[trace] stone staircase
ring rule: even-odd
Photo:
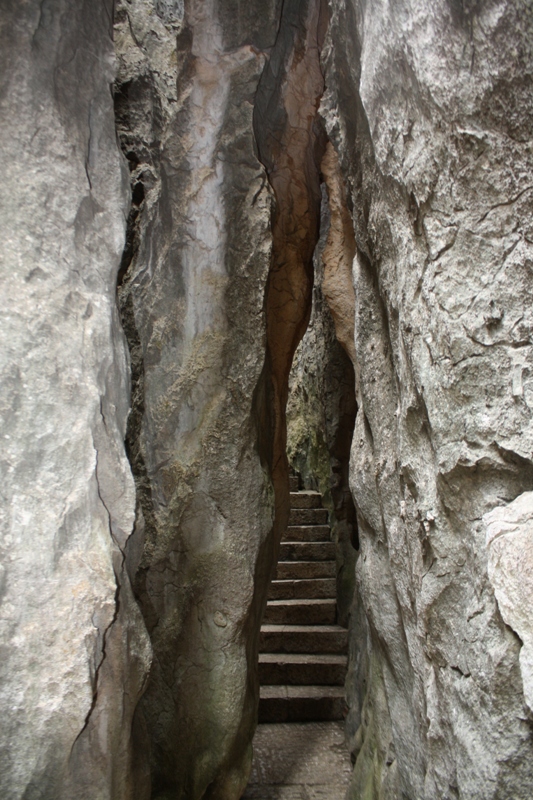
[[[337,720],[344,717],[344,684],[347,662],[347,631],[336,623],[336,581],[335,546],[331,541],[326,509],[322,509],[322,498],[318,492],[298,491],[298,478],[291,478],[291,510],[288,529],[282,541],[275,579],[271,583],[266,612],[261,630],[259,664],[260,691],[259,722],[287,722]]]

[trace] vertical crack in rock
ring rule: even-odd
[[[355,246],[351,216],[346,202],[347,195],[332,145],[328,143],[321,163],[322,197],[320,236],[314,255],[314,284],[311,316],[307,330],[295,353],[290,375],[287,411],[287,451],[290,465],[299,474],[303,487],[321,491],[325,506],[329,509],[333,540],[336,544],[337,566],[337,613],[340,624],[347,626],[354,592],[357,539],[356,513],[349,487],[349,462],[356,412],[354,367],[352,361],[355,357],[353,320],[355,303],[352,279],[352,264]]]
[[[354,321],[355,299],[352,271],[356,248],[352,218],[346,202],[346,191],[336,151],[332,143],[328,141],[321,165],[322,175],[327,188],[330,222],[326,244],[322,256],[324,274],[322,284],[322,289],[334,321],[337,339],[341,343],[355,368],[356,363]]]
[[[259,434],[260,450],[271,471],[275,492],[276,511],[271,566],[275,565],[279,540],[288,520],[288,465],[286,451],[286,410],[289,374],[295,350],[305,331],[310,317],[313,280],[313,253],[319,237],[321,196],[319,167],[325,144],[325,136],[318,117],[318,106],[325,86],[320,64],[320,52],[327,25],[326,4],[320,0],[288,0],[284,5],[277,39],[259,86],[254,107],[254,129],[260,158],[265,167],[274,194],[272,259],[265,296],[267,335],[267,351],[264,371],[256,399],[260,429]]]

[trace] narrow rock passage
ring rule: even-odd
[[[341,721],[325,722],[270,724],[259,725],[254,740],[254,758],[250,782],[242,800],[344,800],[351,772],[350,761],[344,738],[344,725]]]

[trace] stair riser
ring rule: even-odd
[[[345,715],[345,701],[341,698],[314,698],[310,699],[304,698],[261,698],[259,705],[259,723],[297,722],[312,721],[323,721],[342,720]]]
[[[271,600],[282,599],[327,599],[336,597],[336,583],[335,579],[308,579],[310,580],[280,581],[272,581],[270,585],[268,598]]]
[[[290,505],[291,509],[307,509],[322,508],[322,498],[320,494],[300,492],[291,492],[290,499]]]
[[[336,613],[335,606],[327,605],[309,607],[292,606],[281,606],[267,607],[264,619],[264,622],[269,624],[318,625],[331,625],[336,623]]]
[[[259,663],[259,677],[261,685],[336,685],[340,686],[344,685],[346,674],[346,666],[342,664],[297,664],[275,663]]]
[[[333,542],[282,542],[280,548],[280,552],[279,561],[320,561],[335,560],[335,546]]]
[[[294,580],[320,578],[335,578],[336,572],[336,566],[334,561],[284,562],[278,562],[275,578],[279,580]]]
[[[327,525],[319,525],[315,526],[292,526],[287,529],[283,536],[282,541],[299,542],[327,542],[331,541],[331,528]]]
[[[298,477],[296,477],[290,476],[289,480],[290,492],[297,492],[299,488],[299,481]]]
[[[260,638],[260,652],[281,653],[347,653],[347,633],[345,629],[340,628],[335,631],[299,631],[295,632],[269,631],[261,631]]]
[[[294,525],[298,526],[303,525],[322,525],[327,524],[328,518],[328,513],[326,509],[291,509],[289,519],[289,525]]]

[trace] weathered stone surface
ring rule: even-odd
[[[505,507],[498,507],[484,516],[488,553],[488,572],[503,619],[520,637],[522,644],[519,658],[525,699],[530,711],[533,711],[533,619],[532,615],[533,601],[533,492],[525,492]]]
[[[115,35],[119,64],[114,111],[132,183],[132,206],[119,278],[119,297],[131,355],[134,394],[126,441],[138,491],[134,534],[134,488],[123,447],[129,403],[128,358],[115,305],[116,275],[124,238],[128,186],[116,144],[109,87],[113,79],[112,5],[108,0],[5,0],[0,29],[0,119],[3,162],[1,359],[2,471],[0,795],[7,800],[238,799],[249,774],[257,694],[256,653],[269,576],[289,514],[288,450],[306,488],[327,491],[336,547],[340,611],[346,621],[357,538],[347,483],[348,455],[357,401],[359,410],[351,455],[351,486],[358,508],[361,554],[350,624],[349,730],[356,760],[350,795],[431,800],[527,800],[531,797],[533,666],[531,630],[533,441],[532,64],[533,18],[528,0],[490,0],[483,4],[438,0],[331,0],[323,75],[319,62],[328,15],[320,0],[204,0],[118,0]],[[327,597],[336,572],[334,562],[280,563],[272,592],[307,597],[315,575]],[[347,632],[323,632],[328,643],[297,630],[301,648],[344,649]],[[286,437],[285,416],[291,361],[311,315],[311,326],[296,356]],[[293,521],[324,520],[326,510],[299,509]],[[146,695],[138,707],[152,656],[147,626],[156,655]],[[330,144],[316,110],[325,85],[322,112]],[[266,631],[271,646],[281,647],[278,632]]]
[[[257,48],[274,43],[274,3],[255,5],[261,28],[253,38],[228,4],[213,2],[176,7],[170,16],[155,15],[152,2],[120,3],[116,25],[120,65],[117,110],[122,145],[131,163],[134,201],[137,184],[139,204],[130,219],[130,253],[120,293],[135,377],[134,406],[128,437],[139,497],[138,518],[145,539],[142,551],[131,554],[130,571],[154,648],[154,666],[137,717],[140,744],[138,757],[151,777],[152,796],[237,798],[245,787],[250,767],[256,696],[253,627],[259,624],[272,555],[257,566],[272,527],[271,490],[257,450],[251,400],[263,367],[265,327],[263,300],[270,259],[270,198],[263,169],[253,152],[252,101],[266,59]]]
[[[131,796],[131,719],[150,663],[150,646],[123,565],[123,552],[134,521],[134,486],[123,447],[129,396],[126,351],[115,302],[116,275],[123,246],[127,208],[127,178],[117,146],[110,86],[114,70],[111,21],[112,3],[62,0],[15,2],[2,3],[0,33],[0,121],[3,179],[0,221],[1,296],[0,401],[2,431],[0,613],[0,794],[3,800],[119,799]]]
[[[483,515],[533,488],[530,366],[532,358],[532,242],[531,195],[533,110],[531,49],[533,18],[527,3],[517,0],[472,4],[449,2],[331,0],[332,15],[326,44],[324,118],[350,190],[357,250],[354,268],[358,414],[351,456],[351,484],[358,511],[361,552],[357,567],[360,598],[366,616],[357,633],[368,652],[356,665],[351,679],[367,689],[363,705],[350,719],[362,721],[353,745],[357,758],[350,795],[394,798],[529,798],[532,779],[532,741],[519,666],[520,641],[502,621],[488,576]],[[509,571],[502,551],[495,586]],[[493,560],[500,545],[497,538],[489,550]]]

